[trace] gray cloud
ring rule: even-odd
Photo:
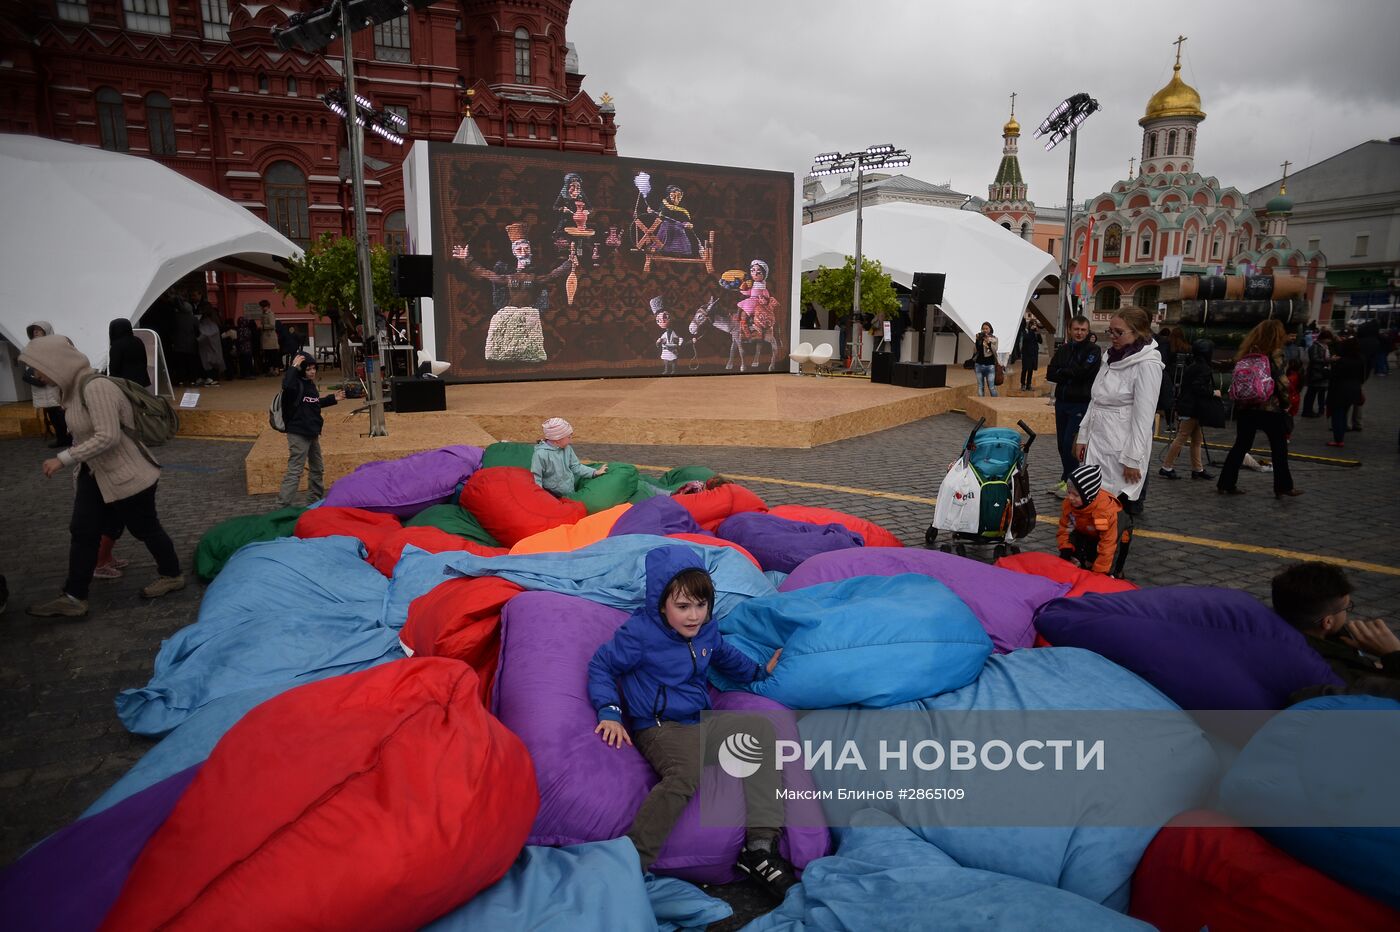
[[[1199,91],[1208,116],[1200,130],[1198,170],[1247,191],[1278,178],[1278,163],[1310,164],[1371,138],[1400,134],[1400,58],[1393,49],[1400,27],[1400,5],[1391,0],[1348,0],[1329,9],[1305,0],[1180,3],[1168,17],[1143,17],[1117,2],[1044,3],[1027,0],[951,4],[867,0],[858,4],[781,0],[710,0],[701,4],[631,0],[574,4],[567,37],[577,44],[589,93],[612,92],[618,108],[619,150],[628,156],[750,166],[804,173],[817,152],[893,141],[912,152],[911,175],[983,196],[999,162],[1009,92],[1017,91],[1017,117],[1022,126],[1021,160],[1033,200],[1046,206],[1064,203],[1067,144],[1048,154],[1030,134],[1062,98],[1080,90],[1091,92],[1105,108],[1080,130],[1075,200],[1096,194],[1127,174],[1128,159],[1140,150],[1140,116],[1150,96],[1170,79],[1177,30],[1187,34],[1182,77]]]

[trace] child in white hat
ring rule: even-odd
[[[565,419],[556,417],[542,423],[543,438],[534,447],[531,465],[531,471],[537,484],[558,497],[575,493],[577,480],[591,478],[607,473],[606,463],[596,469],[583,465],[571,447],[573,428]]]

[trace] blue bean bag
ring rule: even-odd
[[[892,742],[948,741],[950,736],[982,741],[991,736],[1016,741],[1019,728],[1037,732],[1046,718],[953,714],[892,715],[894,711],[950,713],[1038,710],[1139,710],[1156,714],[1084,719],[1083,715],[1055,716],[1046,729],[1060,735],[1066,722],[1093,735],[1110,726],[1104,774],[1086,789],[1083,774],[1067,768],[1060,777],[1049,769],[1013,785],[1030,787],[1019,795],[1007,797],[1002,775],[1016,776],[1015,769],[994,773],[986,768],[957,774],[948,766],[927,773],[876,766],[874,753],[867,771],[818,767],[812,771],[819,788],[829,790],[887,790],[897,796],[893,801],[858,804],[886,811],[961,865],[1058,887],[1120,911],[1126,909],[1133,870],[1160,826],[1177,812],[1198,806],[1213,788],[1221,770],[1215,751],[1198,726],[1157,690],[1133,674],[1090,651],[1046,647],[991,656],[975,681],[963,688],[921,701],[896,705],[873,721],[879,737]],[[838,748],[872,724],[871,713],[811,712],[799,721],[804,743],[830,741]],[[969,797],[948,806],[896,798],[902,788],[964,786]],[[1003,828],[1017,806],[1024,807],[1025,819]],[[1125,824],[1111,818],[1122,811],[1133,815],[1128,827],[1102,827]],[[829,819],[840,825],[842,815],[827,803]],[[1161,819],[1149,825],[1144,811]]]
[[[801,929],[966,930],[1023,930],[1052,928],[1091,932],[1152,932],[1152,927],[1065,890],[990,871],[965,867],[885,813],[868,810],[857,815],[849,828],[837,830],[840,839],[837,853],[808,865],[801,884],[790,891],[781,906],[745,927],[745,932],[790,932]]]
[[[814,554],[865,546],[863,536],[839,524],[815,524],[783,518],[761,512],[740,512],[725,519],[716,530],[716,536],[737,543],[754,555],[763,570],[775,570],[789,573]]]
[[[690,512],[668,495],[661,495],[637,503],[619,518],[609,533],[610,537],[632,534],[641,534],[665,536],[675,533],[701,534],[701,529]]]
[[[450,501],[459,485],[481,467],[483,451],[481,447],[460,445],[412,454],[395,460],[365,463],[334,483],[326,494],[325,504],[335,507],[350,507],[393,514],[403,518],[411,517],[428,507]]]
[[[1092,650],[1145,678],[1183,708],[1206,710],[1249,710],[1282,709],[1295,690],[1318,684],[1341,685],[1341,680],[1296,630],[1253,596],[1239,590],[1203,587],[1166,587],[1057,600],[1044,605],[1035,616],[1035,626],[1052,645]]]
[[[818,554],[803,562],[780,585],[780,591],[787,592],[822,583],[862,576],[890,576],[905,573],[917,573],[936,579],[947,586],[972,610],[990,636],[998,653],[1032,646],[1035,638],[1033,615],[1040,606],[1051,600],[1068,594],[1069,585],[1003,569],[951,554],[913,548],[866,547]]]
[[[1319,697],[1294,706],[1270,719],[1241,752],[1222,782],[1221,797],[1225,810],[1242,823],[1259,826],[1259,833],[1289,854],[1344,884],[1400,909],[1400,804],[1394,788],[1400,771],[1400,700],[1360,695]],[[1292,824],[1317,827],[1278,827]]]
[[[767,679],[742,687],[795,709],[814,709],[841,706],[883,707],[963,687],[976,678],[992,649],[992,642],[968,607],[942,583],[917,574],[887,577],[860,577],[746,601],[719,621],[726,640],[757,662],[765,664],[778,646],[784,650],[778,665]],[[742,688],[727,682],[712,666],[711,677],[724,688]]]

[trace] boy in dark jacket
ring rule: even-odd
[[[646,554],[646,603],[593,655],[588,672],[588,693],[598,717],[596,732],[613,748],[633,743],[661,778],[643,803],[627,834],[640,856],[642,871],[648,871],[688,802],[697,792],[706,756],[715,754],[724,740],[739,731],[756,738],[764,756],[772,751],[775,736],[770,722],[760,716],[701,719],[700,712],[709,709],[707,671],[711,662],[729,678],[745,683],[766,678],[777,662],[779,650],[764,668],[727,643],[709,618],[714,595],[713,583],[698,556],[689,547],[660,547]],[[777,836],[782,823],[781,776],[776,768],[762,765],[743,781],[747,812],[746,842],[737,867],[779,900],[796,881],[792,866],[778,853]],[[625,703],[629,728],[623,725]]]
[[[1068,492],[1063,504],[1057,537],[1060,557],[1090,571],[1121,578],[1132,537],[1132,520],[1123,510],[1116,497],[1102,490],[1101,470],[1095,465],[1082,465],[1070,474]]]
[[[309,461],[308,501],[315,502],[324,496],[323,462],[319,439],[323,428],[322,407],[331,406],[344,399],[344,391],[340,390],[330,395],[321,396],[316,385],[317,366],[314,358],[299,353],[284,374],[282,385],[282,411],[289,447],[288,467],[281,486],[277,502],[278,509],[291,506],[299,486],[303,470]]]
[[[1068,477],[1078,464],[1078,459],[1074,456],[1073,447],[1081,423],[1088,408],[1092,387],[1103,358],[1098,346],[1090,340],[1090,328],[1088,318],[1076,315],[1071,321],[1068,340],[1057,349],[1047,368],[1046,379],[1055,383],[1055,412],[1058,446],[1062,467],[1061,479],[1054,493],[1063,498],[1066,494]]]

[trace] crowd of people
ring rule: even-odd
[[[141,316],[140,325],[157,333],[166,352],[172,382],[176,385],[211,386],[226,378],[252,379],[263,375],[281,375],[286,369],[290,358],[301,351],[306,341],[306,334],[298,327],[278,320],[269,300],[260,301],[256,312],[244,313],[236,318],[220,313],[203,292],[184,292],[173,288]]]

